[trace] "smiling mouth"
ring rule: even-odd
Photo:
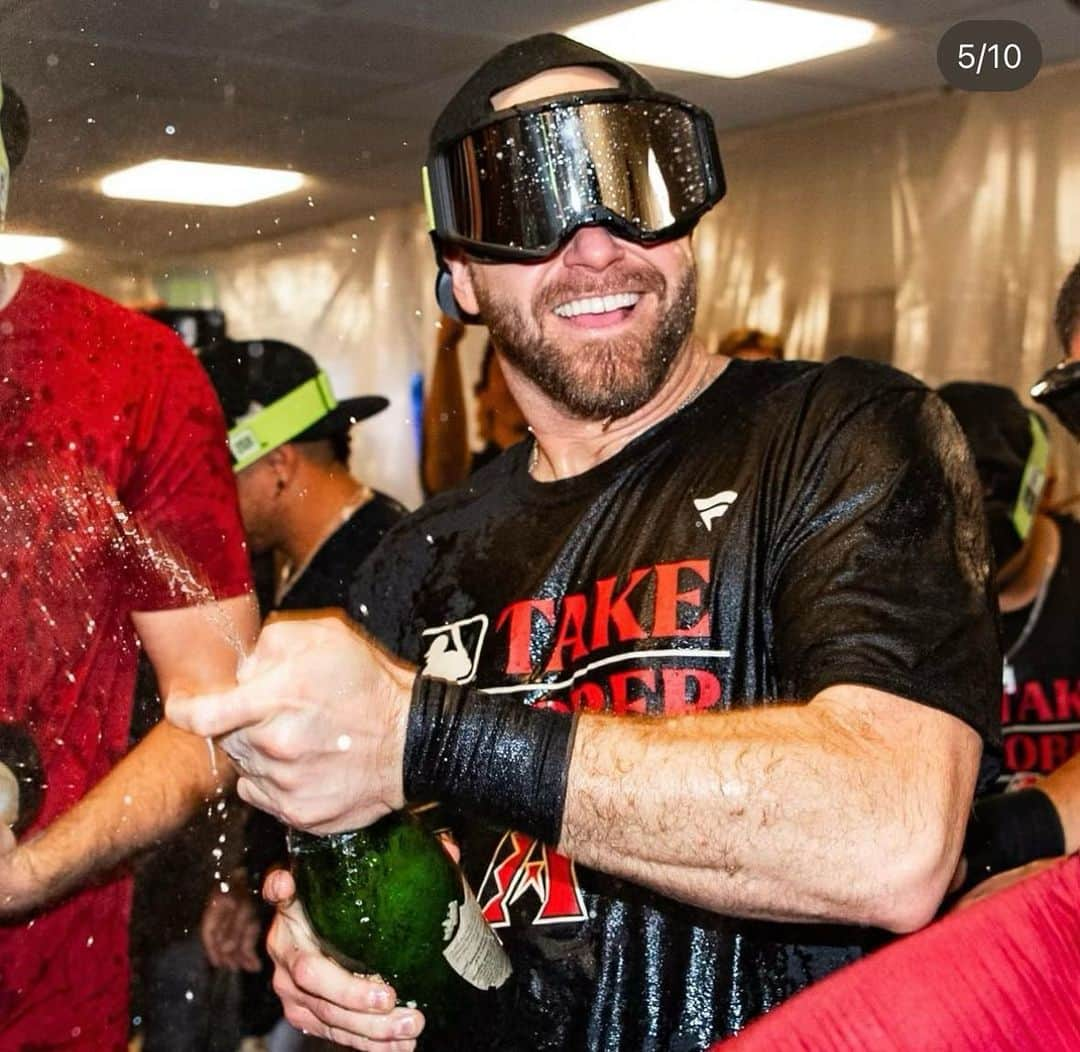
[[[614,294],[579,298],[560,304],[553,309],[557,316],[568,319],[579,317],[584,315],[595,316],[609,315],[631,310],[641,298],[641,294],[636,292],[624,292]]]

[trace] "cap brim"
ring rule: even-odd
[[[299,435],[289,441],[312,441],[328,437],[347,430],[352,425],[380,413],[390,405],[389,400],[381,396],[362,396],[340,400],[333,410]]]

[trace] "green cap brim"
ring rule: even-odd
[[[234,471],[239,472],[269,452],[298,436],[338,406],[327,376],[322,370],[316,376],[258,412],[239,422],[229,431],[228,438],[230,450],[234,459]]]

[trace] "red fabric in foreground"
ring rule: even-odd
[[[734,1038],[712,1048],[728,1052],[923,1052],[928,1049],[946,1049],[953,1052],[1072,1052],[1080,1049],[1080,856],[1074,855],[1064,862],[895,943],[803,992]]]
[[[76,804],[127,751],[137,652],[131,612],[193,605],[192,595],[172,589],[134,538],[144,536],[185,560],[193,575],[220,599],[248,591],[249,574],[221,410],[197,359],[168,329],[79,286],[28,268],[16,296],[0,314],[0,677],[0,717],[27,723],[43,760],[47,785],[43,808],[30,836]],[[106,1052],[127,1047],[129,879],[113,876],[36,916],[0,924],[0,1052],[64,1048]]]

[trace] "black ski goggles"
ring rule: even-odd
[[[678,98],[658,94],[647,99],[605,98],[598,94],[555,97],[530,108],[509,110],[433,152],[422,174],[430,227],[439,245],[456,244],[470,257],[499,261],[539,260],[551,256],[580,226],[600,224],[632,242],[651,244],[683,236],[723,197],[726,188],[712,121],[704,111]]]

